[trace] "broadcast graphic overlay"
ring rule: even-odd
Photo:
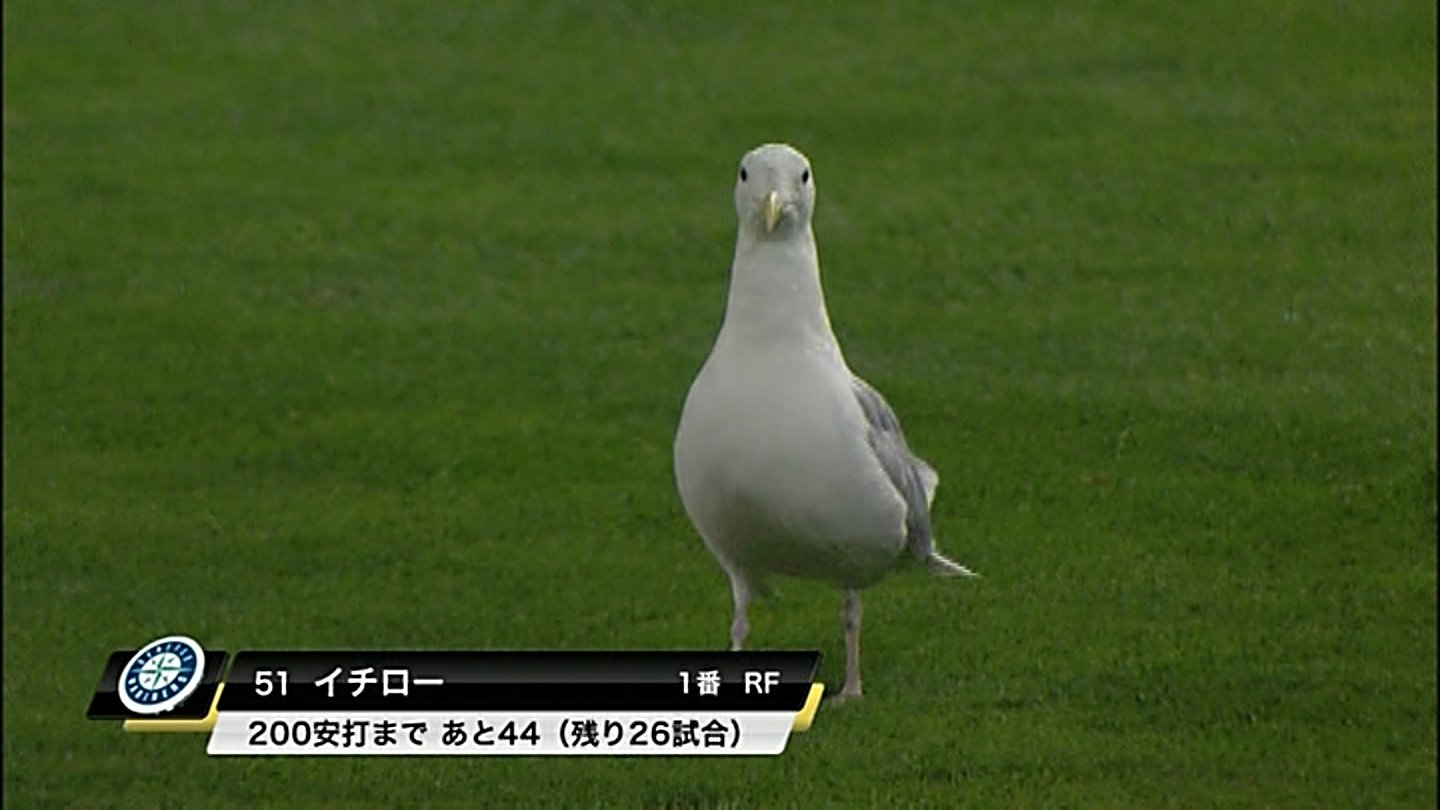
[[[87,712],[87,718],[101,720],[124,720],[128,731],[208,731],[215,722],[215,708],[227,655],[224,651],[205,650],[194,640],[184,636],[169,636],[155,641],[138,650],[113,652],[108,660]]]
[[[93,719],[124,719],[126,731],[208,731],[210,755],[774,755],[784,752],[792,731],[808,730],[824,690],[814,679],[821,657],[816,651],[722,652],[694,651],[241,651],[223,678],[224,651],[206,651],[187,637],[175,636],[111,655],[87,715]]]

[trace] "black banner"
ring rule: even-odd
[[[821,659],[817,651],[716,652],[712,651],[345,651],[245,651],[237,654],[220,698],[219,711],[632,711],[799,711],[806,701]]]

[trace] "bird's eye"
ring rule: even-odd
[[[805,169],[802,174],[802,184],[809,182],[810,177],[810,173],[808,169]]]
[[[739,179],[743,182],[748,181],[748,174],[745,168],[741,167],[739,175]]]

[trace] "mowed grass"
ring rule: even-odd
[[[16,806],[387,803],[697,805],[819,804],[1429,806],[1436,790],[1436,12],[1425,2],[831,4],[824,12],[770,3],[728,11],[621,3],[89,3],[18,1],[4,4],[4,800]],[[832,318],[852,365],[889,396],[916,447],[943,475],[935,516],[942,549],[985,575],[971,583],[899,573],[867,594],[864,702],[822,713],[779,759],[208,759],[198,735],[131,736],[82,716],[107,653],[174,631],[219,648],[709,648],[725,643],[729,588],[684,518],[671,482],[670,445],[682,398],[719,324],[733,239],[732,170],[743,151],[769,139],[793,142],[813,158],[820,191],[817,226]],[[826,681],[840,677],[839,596],[816,584],[789,583],[753,616],[757,646],[822,649]]]

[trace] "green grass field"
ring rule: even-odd
[[[1431,2],[834,4],[825,14],[773,3],[726,11],[620,3],[121,3],[12,1],[4,4],[4,793],[8,806],[398,803],[737,806],[821,804],[1431,806],[1436,788],[1436,10]],[[718,328],[733,243],[732,170],[744,150],[770,139],[796,143],[816,164],[818,233],[832,318],[853,367],[888,394],[916,447],[943,475],[935,516],[942,549],[985,574],[977,583],[932,580],[910,569],[867,594],[865,702],[827,711],[775,759],[207,759],[201,735],[131,735],[83,716],[107,653],[180,631],[218,648],[720,648],[728,635],[729,588],[686,521],[671,481],[670,446],[682,399]],[[757,647],[822,649],[827,683],[843,674],[837,593],[797,581],[752,615]]]

